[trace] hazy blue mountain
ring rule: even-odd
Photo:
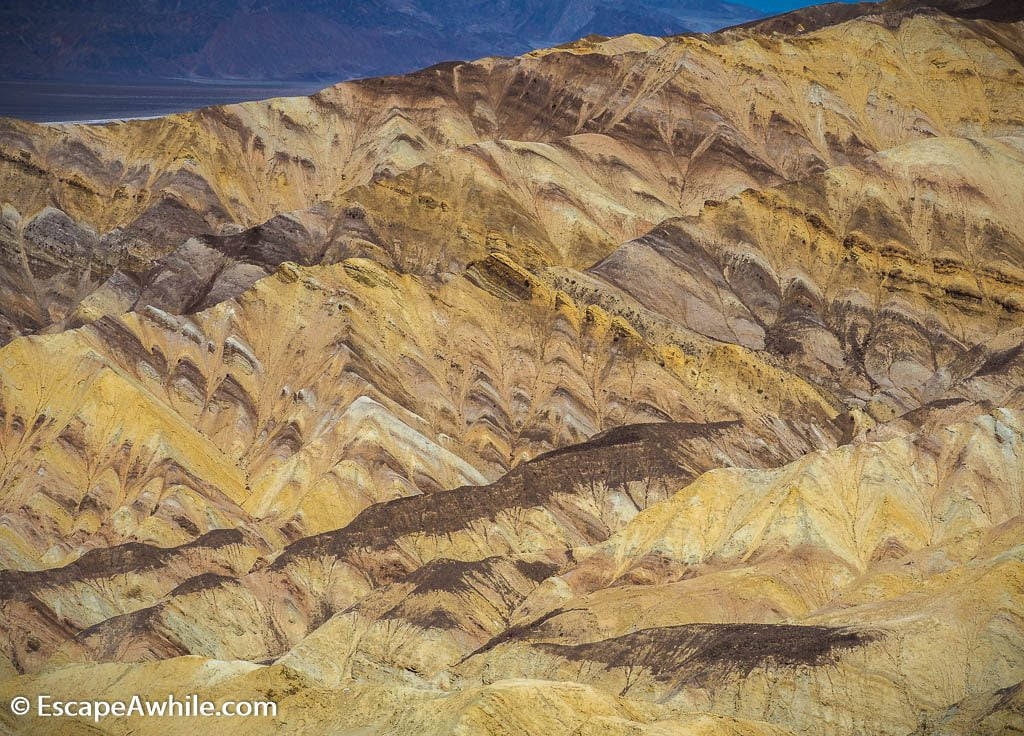
[[[164,114],[208,105],[286,94],[303,94],[345,79],[403,73],[449,60],[468,60],[491,55],[516,55],[535,48],[553,46],[593,34],[612,36],[633,32],[658,35],[713,31],[806,3],[799,0],[740,0],[743,4],[713,0],[351,0],[10,0],[0,4],[0,114],[44,121],[95,119]]]
[[[446,60],[521,53],[532,48],[557,44],[590,34],[614,35],[632,32],[663,35],[692,31],[709,31],[764,15],[752,7],[715,0],[639,0],[631,3],[602,0],[384,0],[378,2],[313,0],[104,0],[15,0],[0,7],[0,79],[77,79],[94,81],[102,77],[145,79],[172,77],[253,80],[328,80],[403,72]]]

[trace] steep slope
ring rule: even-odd
[[[1023,202],[1017,183],[1024,179],[1024,149],[1021,138],[979,139],[938,138],[893,148],[870,159],[864,170],[843,166],[776,189],[746,193],[705,208],[699,217],[667,222],[639,240],[626,244],[589,271],[672,321],[711,337],[774,352],[793,370],[860,400],[876,418],[887,418],[934,401],[964,394],[1002,406],[1019,405],[1020,368],[1017,348],[1024,310]]]
[[[744,717],[763,718],[802,733],[825,721],[843,732],[901,734],[938,721],[953,703],[1017,684],[1024,665],[1024,628],[1020,622],[1021,530],[1022,417],[1019,412],[1000,411],[936,433],[812,454],[776,471],[715,470],[641,514],[554,584],[545,583],[525,605],[514,636],[500,638],[459,667],[472,681],[522,677],[580,681],[611,690]],[[643,560],[652,573],[643,581],[634,571]],[[784,701],[777,692],[794,690],[805,694]]]
[[[1024,521],[1024,199],[1024,28],[991,3],[952,3],[943,10],[904,3],[818,8],[705,37],[590,39],[517,58],[446,65],[407,76],[340,85],[310,98],[219,108],[156,120],[98,127],[2,125],[5,265],[0,293],[7,342],[0,354],[0,637],[6,693],[165,694],[169,691],[274,698],[285,710],[274,719],[225,726],[330,733],[702,733],[969,734],[1018,728],[1024,665],[1021,586]],[[116,734],[165,726],[108,720],[95,728]],[[51,724],[23,718],[4,727],[41,730]]]
[[[624,422],[791,417],[804,435],[823,437],[837,411],[826,394],[747,351],[720,346],[695,335],[685,351],[670,343],[645,339],[627,321],[579,304],[497,256],[473,272],[476,281],[459,277],[433,292],[417,277],[402,276],[360,258],[305,272],[289,264],[242,297],[186,319],[151,309],[55,336],[18,340],[4,350],[4,508],[10,564],[22,567],[59,563],[87,548],[128,538],[161,544],[181,543],[210,528],[248,524],[252,514],[290,537],[340,527],[371,502],[493,479],[521,460]],[[731,398],[766,374],[778,378],[754,400]]]
[[[72,667],[39,677],[14,679],[3,683],[4,694],[45,692],[67,697],[78,691],[76,679],[89,672],[95,678],[96,690],[112,693],[133,688],[166,698],[166,694],[199,693],[203,699],[220,702],[257,693],[277,696],[281,702],[276,719],[217,718],[215,726],[225,734],[278,733],[281,725],[301,718],[309,732],[372,730],[375,734],[398,736],[412,732],[441,736],[448,733],[491,733],[495,734],[552,733],[591,730],[613,736],[636,734],[683,736],[786,736],[789,732],[763,722],[752,722],[706,714],[683,713],[674,708],[613,696],[585,685],[523,681],[503,683],[456,693],[438,693],[421,689],[357,685],[343,689],[327,689],[285,667],[260,668],[246,663],[185,658],[145,665],[106,665],[101,669]],[[128,734],[153,722],[143,716],[103,725],[110,733]],[[53,726],[40,719],[33,723],[12,722],[6,711],[1,717],[27,734],[45,734]],[[188,719],[166,718],[162,733],[194,733],[195,723]],[[70,718],[68,727],[95,728],[94,724]]]
[[[716,424],[650,424],[614,429],[589,442],[549,453],[520,466],[494,484],[403,498],[370,506],[342,528],[299,540],[268,560],[259,540],[231,537],[242,562],[227,570],[207,562],[192,580],[181,578],[179,557],[217,532],[212,532],[179,549],[150,549],[141,565],[134,546],[114,547],[108,564],[97,549],[60,569],[10,574],[13,583],[4,597],[15,602],[10,626],[30,630],[60,619],[60,631],[28,649],[20,636],[8,655],[24,669],[36,670],[50,658],[147,659],[172,653],[261,660],[279,655],[334,613],[345,611],[362,596],[381,587],[381,601],[409,593],[409,583],[417,590],[444,589],[439,582],[471,576],[490,591],[469,608],[463,596],[418,613],[414,593],[408,614],[384,614],[373,601],[360,602],[357,612],[369,627],[382,618],[404,629],[424,623],[451,631],[460,657],[490,638],[534,584],[563,568],[567,559],[555,551],[605,540],[643,508],[664,497],[669,489],[723,463],[749,467],[772,467],[804,453],[813,446],[792,427],[727,422]],[[83,589],[99,589],[86,597],[103,601],[95,606],[75,604]],[[490,607],[499,590],[506,607],[496,620]],[[135,584],[109,582],[131,574]],[[226,630],[235,630],[234,643],[226,644]],[[74,644],[55,654],[72,637]]]
[[[911,140],[938,135],[1006,135],[1020,132],[1020,37],[1016,27],[956,19],[931,11],[886,10],[809,32],[772,38],[748,35],[652,39],[640,36],[602,43],[583,43],[517,58],[444,65],[405,77],[342,84],[310,97],[228,106],[158,119],[99,126],[39,126],[7,120],[0,131],[0,198],[15,209],[6,219],[30,223],[46,205],[61,209],[76,222],[106,236],[97,260],[5,236],[9,258],[38,262],[35,282],[51,278],[46,272],[67,272],[63,301],[74,301],[85,263],[103,279],[113,265],[138,273],[192,235],[217,233],[236,225],[254,226],[284,212],[306,209],[374,178],[402,172],[456,148],[492,139],[549,142],[580,133],[600,133],[615,139],[626,171],[661,170],[668,188],[661,200],[680,214],[692,214],[708,199],[721,199],[750,186],[761,187],[847,163]],[[35,330],[68,315],[65,307],[50,315],[45,300],[27,313],[20,303],[3,308],[16,331]]]

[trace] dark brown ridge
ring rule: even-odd
[[[231,576],[208,572],[193,577],[186,580],[173,589],[168,595],[168,597],[187,595],[217,588],[227,583],[236,581],[237,579]]]
[[[1024,5],[1018,0],[924,0],[922,4],[930,5],[950,15],[966,19],[988,20],[999,22],[1016,22],[1024,20]]]
[[[589,482],[605,482],[616,485],[643,480],[673,477],[685,482],[709,468],[698,452],[687,452],[687,443],[692,440],[713,440],[742,427],[741,421],[703,424],[683,423],[656,423],[625,426],[606,431],[585,442],[549,452],[517,467],[495,483],[485,486],[467,486],[440,493],[412,496],[375,504],[366,509],[344,528],[301,539],[288,546],[270,567],[280,569],[296,559],[319,557],[340,557],[355,549],[386,549],[396,540],[411,533],[422,532],[438,536],[463,530],[477,520],[490,518],[508,508],[529,508],[547,504],[556,494],[577,492]]]
[[[452,593],[466,592],[472,588],[471,577],[476,576],[485,580],[498,574],[497,568],[505,564],[509,558],[502,556],[493,556],[481,560],[469,561],[459,561],[446,558],[439,558],[428,562],[401,580],[416,585],[409,595],[419,595],[437,591]],[[561,568],[552,562],[519,560],[514,560],[512,564],[516,572],[534,583],[539,583],[554,574]]]
[[[184,545],[165,548],[147,544],[134,542],[107,548],[101,548],[88,551],[78,559],[63,567],[36,571],[24,571],[6,570],[0,571],[0,600],[20,598],[39,588],[60,585],[83,579],[106,577],[162,567],[168,564],[174,556],[186,550],[199,548],[218,549],[234,544],[241,544],[244,540],[242,532],[236,529],[217,529],[209,532]]]
[[[532,644],[536,649],[573,661],[587,661],[604,664],[606,669],[644,667],[656,681],[680,683],[705,680],[712,677],[745,676],[757,667],[818,667],[834,663],[842,651],[854,649],[878,638],[879,633],[837,627],[742,623],[734,624],[709,624],[703,623],[642,630],[623,636],[590,643],[571,645],[542,642]]]

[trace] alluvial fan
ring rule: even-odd
[[[218,733],[396,734],[956,735],[1024,733],[1024,12],[1013,2],[890,0],[882,4],[824,5],[704,36],[589,38],[562,47],[338,85],[311,96],[216,107],[157,119],[84,126],[0,120],[0,700],[43,694],[66,700],[185,697],[277,702],[276,717],[215,719]],[[3,709],[0,724],[11,733],[194,734],[194,719],[18,717]]]

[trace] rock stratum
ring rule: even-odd
[[[589,38],[558,48],[339,85],[313,96],[227,106],[151,120],[83,126],[0,121],[0,653],[0,700],[42,693],[69,700],[184,697],[278,702],[276,717],[216,720],[222,733],[394,734],[963,735],[1024,733],[1024,19],[1014,3],[968,2],[825,5],[705,36]],[[11,733],[193,733],[196,720],[20,718],[3,709],[0,727]]]

